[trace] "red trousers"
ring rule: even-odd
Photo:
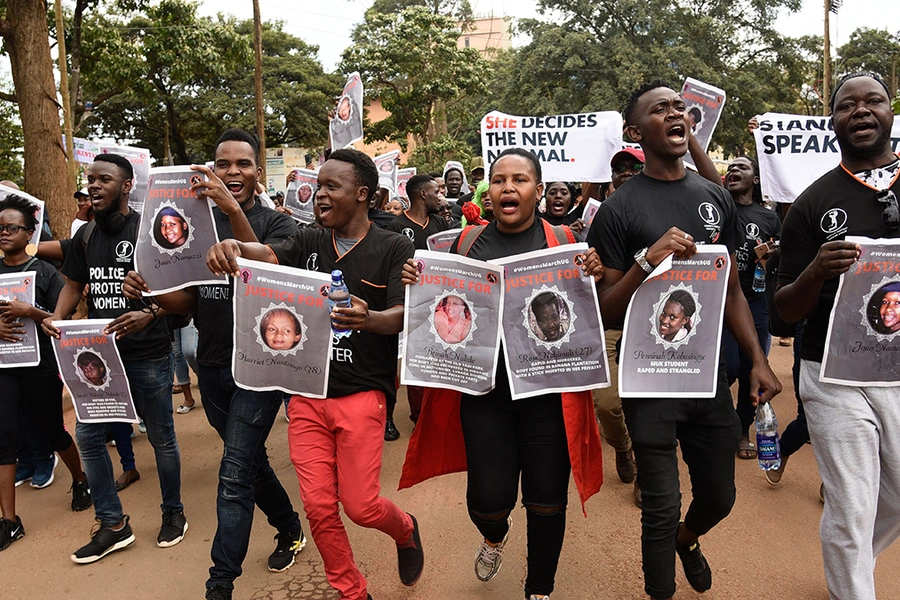
[[[313,539],[322,557],[329,583],[339,591],[341,600],[365,600],[367,596],[366,580],[355,564],[350,543],[339,512],[338,503],[342,505],[346,516],[359,526],[377,529],[387,534],[396,542],[405,542],[413,534],[412,518],[392,502],[380,496],[380,477],[386,410],[384,393],[378,391],[366,391],[339,398],[315,399],[293,395],[288,407],[290,456],[298,477],[301,496]]]

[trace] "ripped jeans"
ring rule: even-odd
[[[525,597],[535,594],[548,595],[553,591],[554,581],[565,532],[568,488],[571,469],[560,394],[552,394],[512,401],[507,379],[504,375],[497,377],[497,387],[484,397],[463,395],[461,405],[461,423],[466,447],[468,472],[467,489],[467,502],[470,518],[485,538],[492,543],[501,543],[508,530],[507,517],[516,505],[521,473],[522,502],[526,509],[527,537],[527,577],[525,583]]]
[[[247,553],[255,505],[265,514],[270,525],[279,532],[296,534],[300,529],[299,515],[293,508],[290,498],[269,464],[265,444],[275,419],[282,407],[282,392],[254,392],[237,387],[232,378],[230,367],[199,367],[198,378],[207,418],[224,443],[224,452],[220,467],[216,508],[217,512],[217,529],[210,554],[213,561],[207,587],[219,585],[232,590],[234,581],[242,572],[241,565]]]

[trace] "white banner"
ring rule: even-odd
[[[840,148],[832,128],[831,117],[770,113],[766,113],[757,117],[760,125],[754,132],[761,175],[762,194],[765,200],[782,203],[791,203],[812,183],[839,164],[841,157]],[[900,116],[895,116],[891,137],[892,152],[900,152]]]
[[[622,148],[623,117],[615,111],[535,117],[509,115],[494,110],[483,117],[480,128],[484,162],[488,173],[492,163],[504,149],[517,147],[524,148],[537,156],[541,163],[544,181],[589,182],[607,182],[612,180],[610,163],[612,156]]]

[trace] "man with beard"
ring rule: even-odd
[[[255,505],[266,515],[270,524],[277,529],[276,548],[268,560],[269,571],[281,572],[293,565],[295,556],[306,544],[299,519],[288,495],[269,464],[265,443],[282,404],[282,394],[276,391],[258,392],[238,388],[231,375],[233,312],[232,298],[233,282],[226,284],[204,285],[159,296],[160,306],[180,314],[194,314],[199,336],[197,349],[198,377],[208,420],[224,442],[224,452],[220,466],[217,500],[217,529],[211,549],[212,566],[207,584],[206,599],[225,600],[232,598],[234,581],[242,572],[242,563],[247,553]],[[258,143],[253,135],[239,129],[229,129],[218,139],[213,169],[194,167],[209,178],[192,186],[200,202],[214,201],[213,214],[220,239],[272,243],[283,240],[298,229],[289,215],[262,206],[254,192],[261,170],[257,165]],[[149,289],[138,273],[130,271],[123,287],[127,296],[136,298]]]
[[[841,150],[841,163],[808,187],[797,199],[785,218],[782,239],[782,252],[775,303],[780,314],[788,323],[806,319],[800,356],[800,389],[814,452],[827,495],[820,530],[826,578],[832,598],[876,599],[873,571],[876,557],[900,536],[900,474],[896,467],[900,458],[900,407],[897,387],[847,386],[820,382],[819,376],[829,322],[841,274],[851,269],[860,257],[860,246],[843,239],[852,235],[874,238],[900,238],[900,219],[896,198],[900,191],[900,160],[891,150],[892,114],[889,89],[880,76],[870,73],[853,73],[840,80],[830,100],[833,129]]]
[[[683,160],[692,139],[683,101],[677,93],[658,80],[639,87],[631,96],[625,109],[626,131],[632,140],[641,143],[646,160],[644,168],[601,205],[589,231],[587,243],[596,248],[606,269],[598,289],[603,322],[615,327],[623,322],[627,305],[647,276],[669,255],[686,259],[696,252],[695,241],[726,245],[734,263],[734,252],[742,239],[732,197],[721,187],[686,169]],[[711,588],[712,573],[697,541],[730,513],[735,499],[734,454],[740,437],[739,424],[724,372],[721,368],[714,398],[672,398],[663,393],[657,398],[623,399],[622,403],[638,468],[636,480],[642,492],[642,555],[646,594],[656,600],[670,599],[675,593],[675,553],[680,557],[689,584],[700,593]],[[760,347],[749,308],[741,291],[736,269],[730,271],[724,313],[725,324],[752,360],[751,391],[755,402],[767,402],[782,389]],[[690,507],[681,522],[681,495],[676,454],[679,447],[690,472],[693,495]]]
[[[85,288],[89,286],[88,312],[90,318],[112,319],[104,333],[115,335],[136,407],[146,426],[149,440],[154,450],[162,495],[162,523],[157,540],[158,547],[169,547],[179,543],[188,529],[180,497],[181,475],[180,455],[174,427],[172,401],[173,361],[168,326],[163,311],[148,303],[128,301],[122,294],[122,283],[127,272],[133,268],[133,257],[140,216],[128,206],[128,197],[133,185],[133,169],[127,158],[112,154],[100,154],[95,158],[88,175],[88,187],[95,219],[76,233],[61,270],[67,279],[53,315],[42,322],[46,334],[59,338],[59,332],[52,321],[66,319],[74,312]],[[100,527],[92,536],[92,541],[70,556],[78,564],[91,563],[134,542],[135,538],[118,496],[110,458],[106,448],[111,423],[80,423],[76,424],[76,436]]]

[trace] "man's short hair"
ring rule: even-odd
[[[428,173],[428,175],[435,179],[439,178],[443,178],[443,176],[441,172],[430,172],[432,173]]]
[[[253,150],[254,159],[254,163],[258,164],[257,157],[259,153],[259,143],[258,138],[255,134],[239,128],[231,128],[224,131],[216,141],[215,147],[216,151],[220,145],[225,142],[232,141],[245,142],[249,144]]]
[[[633,125],[634,110],[640,97],[646,93],[655,89],[663,87],[667,88],[670,87],[664,80],[656,79],[642,85],[632,92],[626,104],[623,114],[626,126]]]
[[[418,194],[422,188],[430,182],[436,181],[433,176],[426,174],[416,175],[412,177],[407,181],[406,188],[408,198],[412,201]]]
[[[368,191],[368,196],[367,201],[371,202],[379,189],[379,181],[378,170],[372,158],[360,151],[348,148],[332,151],[329,159],[348,163],[352,165],[356,178],[356,185],[367,187]]]
[[[859,71],[844,75],[836,85],[829,102],[829,110],[833,113],[838,92],[842,88],[844,84],[853,79],[861,77],[868,77],[876,81],[883,87],[886,94],[889,99],[893,97],[887,84],[879,74],[869,71]]]
[[[123,156],[111,153],[103,153],[96,155],[94,162],[105,162],[114,164],[119,168],[124,180],[130,180],[134,178],[134,173],[133,168],[129,160]]]

